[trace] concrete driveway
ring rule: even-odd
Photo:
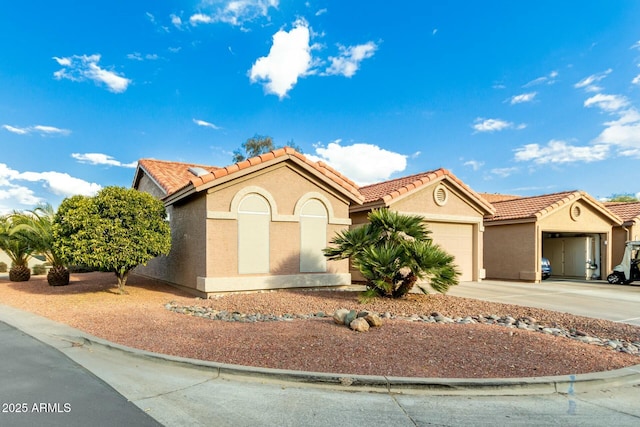
[[[488,301],[534,307],[627,323],[640,326],[640,285],[611,285],[604,281],[557,280],[548,279],[539,284],[499,281],[465,282],[451,288],[447,295],[472,298]]]

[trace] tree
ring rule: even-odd
[[[614,194],[610,197],[608,201],[613,202],[636,202],[640,201],[640,199],[636,196],[630,193],[621,193],[617,194]]]
[[[282,148],[275,146],[271,137],[269,136],[264,136],[256,134],[254,137],[247,139],[247,141],[241,145],[241,149],[234,150],[233,155],[233,162],[236,163],[246,160],[248,158],[255,157],[269,152],[277,148]],[[301,149],[294,144],[293,141],[289,141],[287,145],[299,152],[302,153]]]
[[[354,267],[360,271],[366,280],[367,290],[363,297],[370,298],[377,296],[399,298],[408,293],[419,280],[428,279],[431,287],[441,293],[446,293],[450,286],[457,284],[460,273],[453,262],[454,258],[433,242],[421,216],[404,215],[385,209],[371,211],[368,216],[369,223],[356,228],[340,232],[330,241],[333,246],[324,249],[325,256],[331,260],[351,258]],[[423,292],[427,293],[426,288],[420,287]]]
[[[149,194],[121,187],[106,187],[93,197],[75,196],[63,200],[55,216],[53,229],[54,247],[65,261],[71,264],[77,264],[115,273],[118,282],[119,292],[123,294],[129,272],[138,265],[145,264],[151,259],[159,255],[168,254],[171,244],[170,230],[163,203]]]
[[[51,267],[47,275],[47,280],[50,285],[55,286],[69,285],[69,272],[64,263],[58,251],[54,249],[53,224],[55,216],[55,212],[53,208],[50,204],[43,204],[38,206],[34,209],[25,213],[17,213],[12,216],[16,225],[16,229],[22,231],[25,238],[36,253],[44,256]]]
[[[9,273],[10,280],[15,282],[26,281],[30,279],[31,272],[28,265],[28,261],[34,249],[29,243],[28,239],[25,238],[25,233],[17,228],[15,222],[15,216],[18,212],[14,212],[13,214],[0,217],[0,247],[8,256],[12,263]]]

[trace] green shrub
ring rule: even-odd
[[[34,266],[33,266],[32,270],[34,275],[42,275],[46,273],[46,266],[43,264],[38,264]]]
[[[6,273],[8,271],[8,267],[6,263],[4,262],[0,262],[0,273]]]

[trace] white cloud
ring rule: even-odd
[[[551,71],[548,76],[542,76],[530,81],[524,85],[523,86],[524,88],[538,85],[542,84],[546,84],[551,85],[555,83],[555,80],[558,75],[558,71]]]
[[[199,13],[192,15],[188,21],[192,24],[190,25],[206,24],[211,23],[214,21],[212,17]]]
[[[273,37],[273,43],[268,56],[259,58],[253,65],[249,74],[251,82],[264,81],[263,85],[267,93],[276,94],[281,100],[300,78],[308,74],[312,65],[311,48],[309,44],[310,34],[307,24],[303,21],[297,21],[293,29],[288,32],[280,29]]]
[[[105,154],[99,153],[72,153],[71,157],[77,160],[81,163],[85,163],[93,165],[104,165],[122,167],[130,168],[134,168],[137,166],[137,162],[127,163],[123,163],[115,159],[111,156]]]
[[[632,80],[632,84],[640,85],[640,74],[639,74]]]
[[[217,4],[222,3],[222,5],[218,5],[208,14],[200,12],[191,16],[189,20],[192,25],[205,24],[221,22],[236,26],[241,26],[245,23],[261,17],[268,17],[270,8],[277,8],[279,4],[279,0],[229,0],[215,3]],[[207,6],[213,6],[214,2],[203,2],[202,6],[207,10]]]
[[[13,133],[21,135],[25,135],[33,133],[37,133],[43,136],[64,136],[68,135],[72,132],[67,129],[63,129],[51,126],[39,125],[24,127],[20,128],[4,124],[6,125],[1,126],[6,130]]]
[[[1,126],[6,130],[13,133],[17,134],[22,135],[28,134],[30,132],[29,128],[21,128],[8,125],[4,124],[6,125]]]
[[[340,145],[340,140],[329,143],[326,147],[316,146],[315,151],[316,155],[305,155],[313,161],[323,161],[360,185],[365,185],[386,180],[395,172],[401,172],[406,169],[407,161],[407,156],[383,149],[373,144],[359,143],[347,146]]]
[[[217,130],[221,129],[220,127],[212,123],[203,120],[195,119],[194,117],[193,122],[199,126],[212,128],[213,129]]]
[[[640,40],[638,41],[629,48],[633,49],[640,49]]]
[[[127,58],[131,60],[141,61],[148,60],[156,60],[159,58],[157,54],[148,54],[142,55],[141,53],[137,52],[132,52],[134,53],[127,54]]]
[[[472,168],[475,171],[479,170],[484,164],[484,162],[480,161],[472,160],[470,160],[463,163],[464,166],[468,166]]]
[[[585,100],[584,105],[586,107],[590,107],[595,106],[607,112],[613,112],[619,110],[628,106],[629,102],[624,96],[618,95],[597,94]]]
[[[353,46],[339,46],[340,54],[336,57],[328,57],[331,64],[324,72],[328,75],[342,75],[346,77],[352,77],[359,68],[360,64],[363,60],[373,56],[378,47],[374,42],[370,41],[364,44]]]
[[[181,29],[183,23],[181,17],[178,16],[174,14],[170,14],[171,22],[176,28]]]
[[[602,90],[602,88],[595,84],[600,81],[607,77],[613,70],[612,69],[608,69],[603,72],[591,75],[574,84],[574,88],[584,88],[588,92],[598,92]]]
[[[131,80],[121,76],[114,72],[101,68],[98,63],[102,57],[98,54],[92,55],[75,55],[63,58],[53,57],[56,62],[63,67],[54,73],[54,77],[59,80],[64,79],[79,82],[89,80],[93,81],[98,84],[102,84],[106,85],[108,90],[115,93],[120,93],[125,91],[131,82]]]
[[[23,180],[31,182],[43,182],[46,189],[57,195],[66,196],[79,195],[94,196],[102,187],[98,184],[94,183],[90,183],[81,179],[73,177],[65,173],[49,171],[47,172],[23,172],[18,174],[16,180]]]
[[[505,178],[511,175],[518,170],[518,169],[514,167],[510,167],[508,168],[497,168],[491,169],[491,174],[496,175],[500,177]]]
[[[586,162],[587,163],[606,159],[609,153],[609,146],[605,144],[599,144],[588,146],[572,146],[561,140],[550,140],[545,147],[538,144],[528,144],[515,150],[515,161],[531,161],[536,164],[559,163]]]
[[[537,94],[537,92],[528,92],[530,93],[526,93],[514,96],[509,100],[512,105],[521,103],[530,102],[534,99]]]
[[[527,126],[524,124],[515,125],[514,123],[506,121],[499,119],[491,119],[477,118],[473,127],[476,132],[490,132],[501,131],[507,129],[515,129],[519,130],[523,129]]]
[[[325,8],[321,9],[319,9],[315,14],[315,16],[320,16],[326,13],[327,13],[327,9]]]

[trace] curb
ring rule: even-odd
[[[284,385],[316,387],[355,392],[360,391],[400,394],[465,395],[511,395],[574,394],[628,385],[640,384],[640,364],[616,370],[584,374],[519,378],[473,379],[457,378],[424,378],[358,375],[286,370],[227,364],[167,355],[133,348],[111,342],[91,335],[67,325],[59,323],[35,314],[0,304],[0,320],[45,343],[59,349],[63,347],[60,342],[90,347],[96,346],[123,353],[145,360],[181,365],[214,373],[214,379],[280,383]]]

